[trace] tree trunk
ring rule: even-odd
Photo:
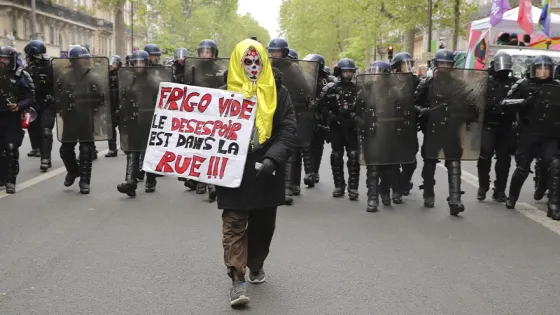
[[[403,50],[407,52],[413,57],[414,57],[414,46],[415,32],[415,28],[411,28],[413,29],[407,30],[404,33],[403,46]]]
[[[132,48],[128,49],[127,45],[130,45],[130,42],[127,41],[125,35],[126,29],[124,17],[124,9],[125,1],[121,1],[115,9],[115,30],[114,34],[115,38],[115,43],[116,47],[115,48],[118,55],[123,57],[127,55],[127,51],[132,50]]]
[[[454,20],[455,22],[453,31],[452,48],[454,51],[457,50],[458,39],[459,35],[460,19],[460,0],[455,0],[454,3]]]

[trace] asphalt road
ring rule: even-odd
[[[249,285],[250,307],[243,310],[230,310],[228,298],[230,282],[222,262],[220,212],[202,196],[189,192],[174,178],[160,178],[157,192],[150,195],[141,192],[132,200],[116,192],[116,185],[124,179],[124,154],[112,159],[101,157],[94,164],[91,195],[79,195],[77,185],[68,189],[62,185],[64,174],[56,146],[52,171],[44,174],[39,172],[39,159],[25,156],[29,148],[27,138],[21,152],[20,191],[15,195],[0,194],[0,314],[7,314],[393,314],[560,314],[560,225],[547,219],[541,210],[545,205],[532,202],[532,180],[527,181],[518,211],[507,210],[503,204],[476,201],[476,166],[474,162],[463,163],[465,213],[460,217],[451,217],[445,200],[447,196],[447,180],[445,169],[437,167],[436,207],[428,210],[422,206],[419,171],[415,175],[415,188],[404,204],[380,208],[379,214],[366,213],[365,172],[362,172],[360,202],[331,198],[333,186],[326,152],[321,170],[322,182],[312,189],[303,189],[294,206],[281,207],[270,255],[265,266],[268,278],[264,285]],[[99,150],[106,150],[106,143],[98,143]]]

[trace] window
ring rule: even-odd
[[[52,44],[56,44],[55,34],[54,29],[55,28],[51,26],[49,31],[49,43]]]

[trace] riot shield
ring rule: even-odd
[[[297,125],[297,135],[296,144],[300,146],[305,146],[309,145],[313,135],[315,118],[315,102],[318,76],[319,72],[319,63],[314,61],[288,59],[270,58],[272,67],[279,69],[283,75],[283,84],[288,89],[296,113]]]
[[[368,165],[407,164],[415,161],[417,142],[417,131],[413,97],[415,89],[413,74],[409,73],[396,73],[394,74],[366,74],[358,75],[356,79],[358,90],[356,109],[357,125],[358,126],[362,163]]]
[[[109,72],[108,57],[91,57],[89,58],[75,58],[70,59],[56,58],[52,59],[54,89],[52,90],[55,100],[58,141],[63,142],[73,142],[104,141],[112,138],[113,129],[111,115]]]
[[[529,122],[529,127],[532,133],[543,136],[560,138],[560,86],[558,85],[545,84],[541,86],[534,96],[534,108],[531,110],[528,118]]]
[[[16,102],[12,97],[11,83],[8,69],[4,63],[0,63],[0,112],[8,111],[9,109],[8,104]]]
[[[121,149],[126,152],[133,151],[145,151],[147,144],[153,116],[159,90],[159,84],[172,79],[172,69],[168,67],[123,67],[118,70],[119,86],[118,84],[119,98],[120,136]]]
[[[428,118],[428,127],[425,135],[424,154],[426,158],[435,159],[458,160],[475,160],[479,159],[484,110],[486,103],[488,73],[483,70],[463,69],[453,68],[451,69],[436,69],[432,82],[430,100],[430,110]]]
[[[225,85],[224,73],[228,69],[229,63],[229,58],[199,58],[189,57],[185,58],[184,77],[184,81],[186,85],[190,85],[211,88],[218,88]]]

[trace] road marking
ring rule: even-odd
[[[547,217],[545,212],[538,208],[526,202],[517,202],[515,210],[523,215],[539,224],[553,232],[560,235],[560,221],[555,221]],[[478,181],[478,177],[471,173],[463,169],[462,171],[461,179],[472,186],[478,189],[479,188]],[[444,165],[438,163],[437,166],[446,169]],[[493,188],[493,185],[490,186]]]
[[[36,177],[30,179],[16,186],[17,192],[19,192],[32,186],[49,179],[66,172],[66,170],[64,166],[51,170]],[[6,197],[11,195],[4,192],[3,190],[0,194],[0,199]],[[109,150],[107,149],[102,151],[98,152],[98,156],[105,155]]]

